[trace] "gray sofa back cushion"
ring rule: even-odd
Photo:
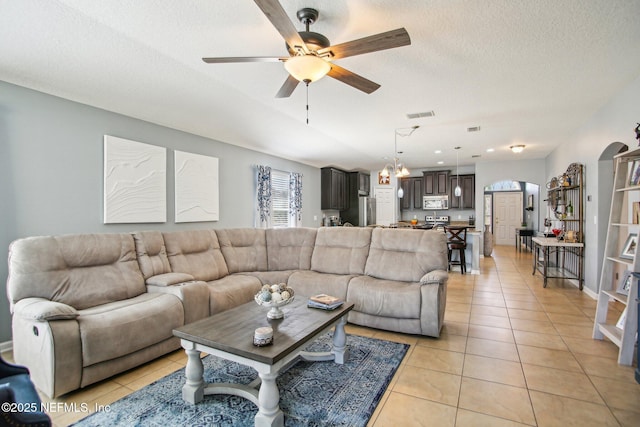
[[[317,230],[316,242],[311,261],[311,270],[323,273],[336,274],[364,274],[365,265],[369,251],[372,229],[370,228],[352,227],[322,227]]]
[[[133,233],[133,235],[139,266],[145,279],[154,276],[171,272],[171,266],[169,262],[163,237],[161,231],[143,231]]]
[[[229,272],[220,248],[220,245],[216,233],[212,230],[184,230],[186,231],[166,232],[162,233],[164,240],[171,269],[172,272],[185,273],[191,274],[197,280],[208,281],[215,280],[227,276]]]
[[[425,273],[435,270],[447,270],[448,265],[447,250],[447,239],[444,233],[440,231],[404,229],[384,229],[378,228],[373,230],[369,254],[364,274],[381,279],[418,282]]]
[[[311,259],[316,239],[317,229],[313,228],[278,228],[278,229],[266,229],[267,257],[268,267],[268,271],[296,270],[309,270],[311,265]]]
[[[133,238],[130,234],[78,234],[74,235],[30,237],[14,241],[9,248],[9,267],[10,275],[7,282],[8,294],[12,304],[23,298],[38,297],[66,304],[78,310],[134,297],[146,292],[144,279],[138,265]]]
[[[231,273],[261,271],[267,270],[267,255],[265,229],[249,228],[240,228],[236,229],[228,229],[216,230],[222,252],[230,274]]]

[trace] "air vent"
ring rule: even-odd
[[[470,157],[474,158],[478,158],[482,156],[478,154],[473,155]]]
[[[427,111],[429,112],[409,113],[406,115],[408,119],[412,119],[428,117],[432,117],[435,115],[434,111]]]
[[[470,132],[477,132],[481,130],[480,126],[474,126],[476,127],[471,127],[467,128],[467,131]]]

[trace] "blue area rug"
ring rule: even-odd
[[[277,382],[280,393],[280,408],[284,412],[285,426],[365,426],[371,416],[410,345],[357,336],[349,335],[347,340],[349,347],[349,360],[343,366],[332,362],[309,362],[300,360],[278,376]],[[184,402],[180,393],[185,381],[183,368],[110,405],[110,411],[94,413],[73,425],[81,427],[100,426],[253,426],[258,407],[242,397],[223,395],[206,395],[203,401],[195,405]],[[249,367],[208,355],[203,360],[205,382],[223,382],[248,384],[257,377],[256,371]],[[326,351],[330,349],[331,335],[323,336],[306,348],[311,351]]]

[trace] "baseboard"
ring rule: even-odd
[[[12,345],[12,341],[8,341],[0,343],[0,352],[3,352],[12,351],[13,347]]]
[[[595,300],[597,300],[598,296],[598,294],[589,288],[583,286],[582,292],[589,296],[590,297]],[[579,288],[579,284],[577,279],[570,279],[569,282],[573,284],[576,288]]]

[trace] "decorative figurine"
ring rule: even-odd
[[[640,147],[640,123],[637,123],[637,125],[635,129],[634,130],[636,134],[636,138],[638,141]]]

